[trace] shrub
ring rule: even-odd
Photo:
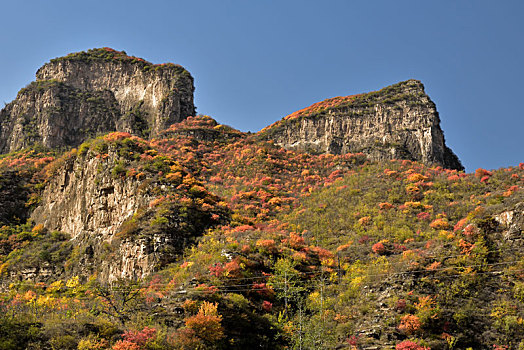
[[[481,168],[477,168],[475,172],[475,177],[476,177],[480,179],[486,176],[488,176],[488,177],[492,175],[492,172],[486,170]]]
[[[147,342],[155,336],[157,332],[155,328],[152,328],[146,327],[141,331],[128,331],[124,333],[124,337],[125,341],[128,341],[136,344],[140,346],[145,346]]]
[[[423,347],[420,345],[412,341],[406,340],[396,345],[395,349],[398,350],[429,350],[429,348],[425,347]]]
[[[185,323],[186,327],[194,331],[194,334],[198,337],[204,340],[212,343],[221,340],[224,336],[224,331],[221,322],[223,317],[217,313],[217,304],[204,301],[203,302],[197,314],[186,318]]]
[[[143,348],[137,344],[129,341],[127,340],[119,340],[113,345],[112,350],[142,350]]]
[[[391,203],[385,202],[381,202],[383,203],[379,203],[379,208],[382,210],[387,210],[393,208],[393,205]]]
[[[418,213],[416,216],[419,220],[426,221],[430,219],[431,215],[429,213],[425,212],[421,212],[422,213]]]
[[[379,255],[381,255],[385,254],[386,250],[385,246],[384,245],[382,242],[375,243],[372,247],[373,252]]]
[[[108,342],[104,339],[98,339],[86,338],[79,341],[78,346],[78,350],[100,350],[107,349],[109,345],[108,346]]]
[[[119,161],[114,167],[111,172],[113,177],[114,178],[125,177],[127,170],[124,164],[120,162]]]
[[[264,300],[262,305],[262,309],[267,312],[270,312],[272,309],[273,304],[270,302],[266,300]]]
[[[395,308],[399,311],[404,311],[406,308],[407,304],[405,299],[399,299],[396,303]]]
[[[445,230],[449,228],[450,226],[447,220],[442,218],[439,218],[430,223],[430,227],[440,230]]]
[[[414,182],[425,181],[429,179],[425,176],[421,174],[417,173],[412,173],[414,174],[411,174],[407,177],[407,181],[412,182]]]
[[[256,242],[256,246],[260,248],[261,250],[266,251],[269,253],[276,253],[277,250],[276,243],[273,239],[261,239]]]
[[[421,327],[421,323],[419,318],[415,315],[407,314],[409,315],[406,315],[401,318],[401,322],[399,326],[399,330],[407,334],[413,334],[419,331]]]
[[[360,218],[358,221],[359,225],[364,226],[366,226],[370,224],[371,222],[371,218],[368,216],[367,216]]]

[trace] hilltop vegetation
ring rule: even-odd
[[[51,63],[56,63],[64,61],[79,61],[88,63],[94,61],[102,61],[111,62],[130,63],[137,64],[145,71],[162,69],[163,68],[175,68],[175,71],[180,73],[189,74],[183,67],[177,64],[170,63],[154,64],[138,57],[130,56],[124,51],[120,51],[107,47],[96,48],[85,51],[71,53],[65,56],[56,58],[51,60]]]
[[[472,175],[404,160],[370,162],[364,154],[315,155],[287,150],[220,124],[203,115],[175,124],[156,139],[148,141],[123,133],[112,133],[98,138],[64,154],[33,148],[1,157],[2,191],[15,192],[10,183],[23,188],[16,215],[8,211],[0,213],[0,270],[4,287],[0,302],[0,349],[251,349],[363,349],[375,346],[400,349],[516,349],[524,347],[524,266],[522,238],[522,216],[524,165],[491,171],[479,169]],[[118,280],[110,284],[97,279],[96,266],[91,275],[80,275],[76,266],[82,253],[69,239],[70,232],[51,232],[27,219],[33,207],[38,205],[42,191],[64,163],[85,159],[108,159],[100,172],[110,172],[115,179],[131,178],[151,184],[155,198],[148,209],[123,225],[120,235],[153,235],[155,230],[171,230],[171,217],[181,218],[179,223],[190,239],[146,280]],[[104,259],[113,259],[116,246],[106,245]],[[60,267],[50,274],[51,265]]]

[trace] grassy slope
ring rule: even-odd
[[[200,209],[221,215],[222,225],[215,225],[193,246],[148,281],[122,281],[116,286],[103,286],[92,279],[82,282],[67,274],[59,281],[12,284],[3,294],[0,342],[5,349],[50,344],[58,348],[161,348],[312,348],[393,346],[409,339],[432,349],[457,348],[492,349],[494,344],[515,347],[524,339],[522,242],[503,239],[504,228],[493,217],[523,201],[522,185],[524,170],[517,167],[467,175],[406,161],[368,163],[362,154],[338,156],[302,154],[284,150],[222,125],[207,117],[196,117],[175,125],[158,140],[132,142],[124,135],[106,137],[127,160],[114,165],[118,176],[138,176],[143,172],[159,181],[180,181],[180,197],[200,189]],[[22,223],[1,228],[3,272],[14,258],[33,255],[48,258],[40,249],[42,240],[61,253],[53,255],[67,266],[67,242],[60,236]],[[51,158],[20,168],[33,193],[45,182],[46,173],[39,170]],[[128,155],[133,142],[140,144],[135,157]],[[27,337],[18,337],[16,329],[32,329]],[[103,141],[93,141],[89,149],[103,149]],[[3,162],[11,164],[20,155],[8,155]],[[231,211],[230,220],[226,221],[225,206]],[[61,160],[57,160],[45,169],[56,168]]]

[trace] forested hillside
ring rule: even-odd
[[[471,174],[405,160],[371,162],[363,154],[317,155],[291,151],[217,123],[208,116],[187,118],[150,141],[123,133],[112,133],[92,140],[66,153],[34,148],[2,156],[1,256],[2,290],[0,329],[0,349],[246,349],[251,348],[288,349],[394,349],[518,349],[524,337],[523,193],[524,165],[491,171],[480,169]],[[45,189],[71,164],[96,163],[94,179],[148,186],[147,205],[123,223],[111,236],[100,236],[94,242],[32,222],[31,211],[51,199]],[[154,267],[145,278],[116,278],[104,281],[104,266],[120,259],[122,242],[141,241],[164,234],[187,237],[158,248]]]

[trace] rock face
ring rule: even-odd
[[[458,158],[446,145],[435,105],[425,93],[423,85],[417,80],[409,80],[385,88],[379,91],[365,94],[329,99],[294,113],[260,132],[261,137],[289,149],[295,149],[317,153],[332,153],[337,154],[363,152],[373,160],[396,159],[406,159],[420,161],[427,164],[437,164],[446,168],[464,170]]]
[[[208,228],[212,212],[206,212],[200,207],[192,205],[187,193],[181,193],[189,203],[182,207],[178,189],[179,183],[162,180],[146,172],[141,172],[138,176],[126,175],[125,164],[132,164],[129,155],[135,155],[146,150],[140,147],[140,143],[134,143],[129,139],[125,139],[125,146],[117,143],[102,143],[98,139],[90,146],[98,150],[80,150],[76,153],[72,151],[61,159],[55,166],[41,195],[41,202],[31,215],[32,221],[50,231],[59,231],[69,234],[76,251],[77,261],[71,264],[74,274],[86,276],[96,273],[100,280],[110,282],[120,278],[140,279],[154,272],[159,266],[172,261],[182,250],[189,243]],[[128,153],[128,158],[122,155],[126,146],[134,150]],[[198,203],[209,206],[205,199],[197,199]]]
[[[524,202],[516,204],[512,210],[503,212],[493,218],[504,228],[503,232],[503,236],[504,240],[509,241],[522,241],[524,238]]]
[[[0,111],[0,152],[4,153],[17,150],[38,143],[51,148],[78,145],[87,138],[111,131],[125,131],[147,137],[156,135],[168,126],[196,113],[193,102],[193,78],[183,67],[172,64],[154,65],[139,58],[127,56],[124,52],[103,48],[73,54],[52,60],[39,69],[36,74],[37,80],[20,91],[16,99]]]
[[[66,161],[49,182],[42,196],[42,204],[32,213],[32,219],[51,231],[55,230],[69,233],[73,242],[88,252],[82,259],[82,268],[88,269],[100,262],[90,261],[89,256],[109,255],[104,250],[104,244],[106,249],[112,244],[123,223],[132,217],[140,207],[146,207],[154,197],[144,188],[140,188],[141,182],[133,178],[114,178],[110,172],[118,158],[112,153],[108,158],[104,159],[94,157],[72,158]],[[161,237],[150,237],[143,241],[139,240],[132,242],[127,241],[120,244],[118,248],[120,255],[116,260],[106,259],[102,264],[103,275],[103,280],[113,280],[119,277],[138,278],[150,273],[155,265],[155,256],[144,252],[155,253],[154,239],[162,241]],[[92,271],[80,271],[84,274]],[[129,259],[129,255],[133,255],[133,259]]]

